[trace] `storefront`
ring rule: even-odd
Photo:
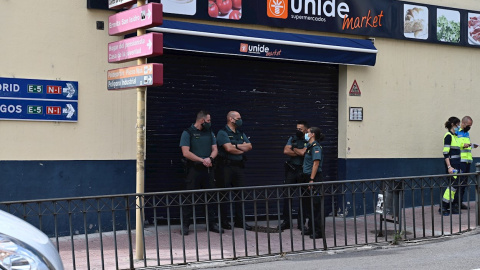
[[[416,3],[390,0],[344,1],[267,0],[263,1],[231,1],[232,7],[221,7],[218,11],[206,0],[178,1],[164,0],[164,25],[148,30],[164,34],[164,55],[149,59],[150,63],[164,63],[164,86],[148,88],[147,107],[146,191],[176,190],[182,187],[181,154],[178,145],[181,132],[191,124],[198,110],[207,109],[212,113],[214,129],[218,131],[225,123],[226,112],[238,109],[245,121],[244,130],[253,144],[246,169],[249,185],[280,184],[283,180],[283,146],[294,131],[296,121],[305,120],[321,128],[327,137],[323,144],[326,153],[324,167],[327,180],[336,180],[443,173],[442,140],[445,131],[443,124],[448,117],[469,115],[475,120],[471,132],[472,142],[476,143],[476,122],[480,117],[476,104],[480,96],[476,88],[480,83],[476,70],[480,54],[478,36],[480,7],[477,0],[467,0],[453,4],[446,0],[425,0]],[[68,81],[78,82],[78,103],[74,122],[4,120],[7,111],[0,109],[0,127],[7,133],[0,142],[0,168],[4,185],[0,195],[7,200],[133,193],[135,188],[136,130],[136,98],[134,90],[107,91],[107,70],[135,65],[131,62],[122,64],[108,64],[107,44],[124,38],[108,36],[108,19],[115,11],[105,9],[109,1],[77,0],[69,2],[26,3],[22,1],[8,1],[0,11],[7,39],[0,46],[3,56],[0,77]],[[42,25],[42,31],[31,31],[31,25]],[[24,16],[19,17],[9,10],[21,10]]]
[[[321,128],[327,139],[323,143],[326,160],[324,164],[326,180],[337,180],[338,130],[338,92],[339,64],[371,65],[375,63],[376,50],[370,40],[358,40],[272,32],[169,21],[165,21],[162,26],[150,30],[164,33],[165,55],[149,61],[163,63],[165,84],[159,88],[148,88],[147,117],[148,121],[147,136],[146,185],[148,191],[182,189],[183,178],[178,144],[181,132],[195,121],[195,113],[202,109],[210,110],[213,121],[213,128],[216,132],[226,124],[226,114],[231,110],[239,111],[245,123],[243,129],[253,143],[255,150],[248,154],[247,184],[252,185],[275,185],[283,182],[285,156],[282,152],[287,140],[295,133],[296,122],[302,120]],[[174,181],[163,181],[159,179],[174,179]]]
[[[192,112],[208,106],[216,117],[214,127],[218,130],[224,123],[224,116],[228,110],[246,111],[241,115],[253,121],[244,129],[257,144],[250,160],[250,184],[273,184],[281,182],[283,170],[281,165],[285,159],[281,150],[291,131],[291,126],[297,120],[306,119],[313,125],[320,126],[328,136],[324,144],[327,154],[325,168],[327,180],[370,178],[443,173],[441,157],[414,146],[395,142],[406,139],[403,131],[386,136],[391,130],[377,130],[372,126],[387,127],[394,121],[410,127],[408,117],[414,117],[415,110],[406,112],[402,104],[416,104],[416,95],[432,98],[436,90],[429,86],[430,90],[422,91],[424,86],[447,79],[434,75],[416,79],[424,71],[433,48],[450,51],[475,50],[479,43],[473,39],[475,30],[471,25],[478,14],[473,11],[420,3],[370,0],[359,3],[352,1],[266,1],[244,2],[216,16],[212,8],[224,8],[201,1],[164,1],[164,11],[173,18],[151,31],[164,33],[166,55],[155,60],[169,65],[170,54],[174,60],[185,60],[185,66],[174,70],[185,70],[182,80],[168,80],[160,93],[150,90],[148,112],[150,121],[169,114],[163,110],[157,112],[155,107],[168,108],[173,100],[192,100],[191,104],[184,106],[182,101],[177,106],[178,116],[169,118],[181,121],[165,126],[161,120],[157,131],[152,124],[148,137],[147,174],[147,190],[170,190],[182,186],[176,182],[152,181],[175,171],[180,180],[178,161],[171,157],[179,152],[175,145],[181,130],[193,121]],[[344,55],[345,51],[331,50],[328,46],[348,47],[349,42],[357,42],[363,46],[356,54]],[[282,89],[296,89],[295,93],[308,97],[301,102],[281,93]],[[324,68],[337,69],[336,77],[320,78],[325,74]],[[299,79],[290,84],[284,83],[286,77],[282,71]],[[203,59],[199,65],[203,71],[198,74],[198,66],[192,65],[190,59]],[[247,71],[254,71],[264,81],[259,84]],[[331,92],[328,96],[333,99],[323,102],[326,86]],[[301,75],[308,70],[317,74],[310,77]],[[424,115],[426,107],[419,106],[417,112]],[[461,113],[452,110],[441,117],[448,118],[449,114]],[[407,61],[411,58],[418,59],[413,66]],[[262,94],[267,96],[262,103],[257,100]],[[438,65],[434,59],[430,64],[438,70]],[[445,28],[454,28],[453,33],[446,33]],[[165,99],[165,92],[171,93],[171,99]],[[283,74],[277,79],[270,70],[275,70],[274,74]],[[433,149],[435,144],[429,141],[427,146]],[[394,102],[398,93],[401,104]],[[240,17],[229,16],[237,11]],[[404,81],[399,81],[399,74],[403,74]],[[277,105],[294,101],[292,105]],[[381,60],[376,62],[377,51]],[[270,128],[276,134],[271,137]],[[304,113],[306,108],[315,108]],[[315,87],[301,87],[310,84]]]

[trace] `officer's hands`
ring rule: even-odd
[[[308,189],[312,189],[314,187],[312,186],[308,186]],[[310,180],[309,183],[314,183],[314,181],[312,180]]]
[[[204,161],[202,162],[205,167],[212,167],[212,162],[210,158],[206,158],[202,160]]]
[[[471,145],[472,144],[467,144],[465,143],[463,147],[466,148],[470,147]]]

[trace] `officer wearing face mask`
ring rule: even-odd
[[[439,209],[439,213],[445,216],[450,215],[450,211],[453,214],[459,214],[458,204],[456,207],[454,198],[459,196],[455,193],[457,192],[459,183],[458,178],[455,174],[461,171],[460,152],[461,142],[457,135],[460,128],[460,120],[456,117],[452,116],[446,121],[445,126],[447,132],[444,136],[443,151],[445,168],[446,168],[448,174],[452,174],[452,177],[448,180],[452,181],[446,189],[443,196],[442,201],[441,207]],[[452,207],[449,206],[452,204]]]
[[[460,170],[463,173],[470,173],[473,160],[471,150],[472,150],[472,146],[469,135],[469,131],[473,123],[472,117],[468,116],[464,116],[462,119],[459,131],[457,132],[457,136],[460,141],[460,155],[461,159]],[[456,199],[456,206],[460,205],[461,209],[468,209],[468,206],[461,202],[465,201],[465,191],[468,177],[461,177],[460,184],[459,193]],[[478,145],[475,145],[474,148],[478,147]]]
[[[323,182],[322,168],[324,157],[323,150],[319,142],[323,140],[324,136],[321,132],[320,128],[316,127],[311,127],[305,135],[305,140],[308,142],[305,148],[297,151],[298,152],[303,153],[304,157],[303,170],[303,176],[304,182],[312,183],[317,182]],[[316,188],[309,188],[312,197],[308,196],[302,198],[302,204],[305,208],[305,212],[309,220],[308,223],[308,228],[301,233],[304,235],[310,235],[310,238],[314,239],[323,237],[322,224],[324,220],[322,222],[322,214],[321,216],[322,208],[321,199],[318,193],[318,187]]]
[[[215,136],[211,129],[211,115],[202,109],[197,115],[195,123],[191,125],[188,129],[184,130],[181,136],[180,145],[184,158],[187,160],[185,165],[186,169],[186,189],[189,190],[214,188],[214,175],[213,162],[217,155],[218,151]],[[183,214],[183,224],[181,232],[184,235],[188,235],[191,222],[193,207],[189,205],[182,208]],[[208,216],[209,230],[215,232],[220,233],[224,231],[215,223],[216,219],[215,209],[214,205],[209,206]]]
[[[216,177],[218,187],[222,188],[239,187],[245,186],[245,180],[244,171],[246,158],[245,157],[245,153],[252,150],[252,145],[246,135],[246,134],[241,131],[242,123],[241,115],[235,111],[230,111],[227,115],[227,125],[219,131],[217,135],[217,142],[219,149],[218,169]],[[234,227],[250,230],[253,228],[245,222],[241,202],[236,202],[234,207],[235,211],[234,216]],[[231,208],[228,204],[224,203],[221,208],[221,227],[225,229],[230,229],[232,228],[227,215],[227,210]]]
[[[296,131],[295,135],[290,137],[287,142],[284,148],[284,154],[288,156],[289,160],[285,162],[285,177],[284,184],[290,184],[303,183],[302,171],[303,159],[304,161],[303,153],[299,154],[294,151],[305,148],[307,142],[305,139],[305,134],[309,127],[308,123],[305,121],[298,121],[296,127]],[[282,230],[289,229],[291,226],[291,211],[293,206],[293,202],[291,198],[285,198],[283,206],[283,221],[279,228]],[[297,224],[297,228],[301,230],[302,228],[301,223],[305,224],[306,215],[302,215],[298,210]],[[293,189],[290,191],[293,192]]]

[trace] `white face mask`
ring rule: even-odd
[[[309,141],[310,138],[307,132],[305,135],[306,136],[304,136],[306,141]]]

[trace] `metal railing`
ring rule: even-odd
[[[185,264],[197,262],[223,260],[317,250],[324,250],[371,244],[436,237],[473,230],[480,224],[479,213],[479,174],[458,174],[456,181],[449,175],[445,175],[325,182],[321,183],[200,190],[84,197],[29,201],[1,202],[0,209],[23,218],[49,235],[59,251],[66,269],[140,269],[149,267]],[[221,233],[215,233],[206,218],[210,210],[220,213],[222,205],[233,211],[235,203],[239,203],[244,211],[243,220],[253,227],[251,231],[234,227]],[[465,188],[464,198],[469,210],[451,204],[448,216],[438,212],[445,188],[452,187],[452,182]],[[301,235],[306,230],[305,219],[309,216],[314,216],[317,210],[321,212],[320,226],[312,219],[312,228],[320,228],[323,237],[316,239]],[[188,207],[193,209],[193,221],[189,235],[182,235],[181,230],[183,224],[182,213]],[[147,221],[141,229],[142,235],[135,235],[135,211],[141,207],[141,219]],[[291,226],[283,231],[278,228],[282,222],[282,211],[285,200],[291,213],[285,215]],[[136,253],[135,242],[137,237],[141,237],[144,252]],[[215,220],[219,225],[222,217],[218,213]],[[234,218],[229,215],[229,220],[234,226]],[[135,254],[144,254],[137,259]]]

